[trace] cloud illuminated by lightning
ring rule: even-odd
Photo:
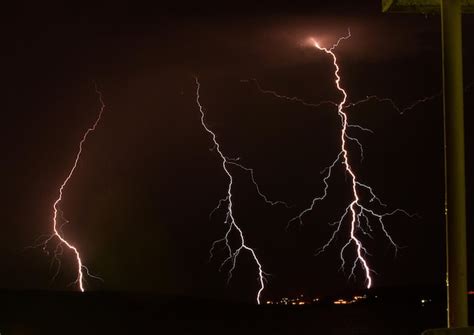
[[[411,217],[412,215],[401,209],[380,213],[366,204],[364,200],[368,195],[368,204],[375,202],[382,207],[387,207],[375,194],[370,186],[359,181],[355,171],[350,163],[352,159],[348,147],[348,141],[354,141],[360,148],[361,158],[363,158],[363,147],[357,138],[348,134],[348,128],[357,128],[363,131],[373,132],[370,129],[349,123],[347,109],[373,100],[377,102],[388,102],[397,111],[402,114],[429,100],[436,98],[438,94],[420,99],[404,108],[399,108],[391,98],[383,98],[373,95],[352,103],[348,102],[348,94],[341,84],[340,70],[336,55],[334,51],[341,42],[352,37],[349,30],[348,34],[340,38],[329,48],[321,46],[316,40],[310,39],[312,46],[328,55],[332,61],[334,68],[334,83],[341,96],[339,102],[329,101],[324,101],[316,103],[309,103],[297,97],[283,95],[271,90],[262,88],[256,79],[240,80],[244,82],[253,82],[261,93],[268,94],[281,99],[311,107],[319,107],[323,105],[331,105],[337,107],[337,112],[341,120],[340,141],[340,150],[334,161],[322,171],[324,188],[321,195],[313,198],[309,206],[288,222],[298,221],[303,224],[303,217],[315,208],[317,203],[325,199],[329,191],[329,186],[328,182],[332,175],[335,167],[339,164],[343,166],[345,173],[349,177],[352,199],[346,207],[341,217],[332,224],[335,228],[329,240],[317,251],[317,255],[325,251],[348,222],[349,233],[346,242],[340,250],[341,268],[344,269],[346,264],[345,252],[349,246],[353,246],[355,250],[355,260],[353,261],[349,277],[355,276],[355,271],[359,265],[365,276],[366,287],[369,288],[373,285],[372,272],[368,259],[369,253],[363,243],[362,237],[372,237],[372,226],[371,221],[375,220],[379,225],[385,236],[394,248],[398,250],[398,246],[390,235],[384,223],[384,217],[398,213],[402,213]]]
[[[80,291],[84,293],[84,273],[93,278],[100,279],[98,277],[91,275],[87,267],[83,263],[78,248],[67,239],[62,231],[62,226],[68,222],[64,217],[60,205],[63,199],[63,194],[79,163],[83,149],[83,145],[91,133],[94,132],[100,121],[105,107],[101,93],[96,86],[95,90],[99,98],[100,106],[99,112],[93,124],[85,132],[80,140],[73,164],[64,180],[60,186],[58,192],[58,196],[52,207],[52,228],[53,232],[46,240],[43,247],[45,250],[48,243],[54,238],[58,239],[59,241],[55,248],[54,259],[58,264],[58,268],[53,278],[58,275],[61,262],[59,256],[63,255],[63,246],[65,246],[73,252],[74,254],[77,265],[77,273],[76,280],[72,283],[77,285]],[[58,223],[60,217],[62,220],[63,224]]]
[[[217,139],[216,135],[207,125],[205,121],[205,111],[200,100],[200,83],[197,77],[195,77],[196,89],[196,101],[201,117],[201,124],[205,131],[211,136],[214,148],[221,160],[222,167],[229,180],[225,197],[219,200],[217,207],[211,213],[210,215],[226,203],[225,224],[228,226],[223,238],[214,241],[210,250],[210,257],[212,258],[215,247],[219,244],[224,244],[227,252],[227,256],[221,264],[221,270],[227,263],[231,263],[228,275],[228,282],[232,278],[232,274],[236,267],[237,258],[242,251],[246,251],[250,253],[257,267],[259,288],[256,297],[257,304],[261,303],[261,296],[265,286],[267,274],[264,272],[262,264],[257,255],[254,249],[249,246],[246,241],[241,227],[237,224],[233,210],[233,191],[234,179],[230,169],[231,166],[237,167],[249,173],[253,184],[259,196],[269,205],[282,205],[289,207],[284,201],[270,201],[267,196],[262,193],[259,186],[256,182],[253,169],[246,167],[238,162],[240,158],[228,158],[222,151],[221,146]],[[236,232],[239,238],[239,243],[237,247],[231,246],[230,237],[233,232]]]

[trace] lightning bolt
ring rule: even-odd
[[[400,209],[380,214],[366,206],[362,202],[360,190],[364,190],[370,194],[370,202],[377,200],[379,204],[384,205],[376,195],[371,187],[359,181],[353,168],[350,163],[350,157],[347,145],[347,140],[355,140],[347,134],[347,129],[351,126],[348,122],[348,116],[344,110],[347,102],[348,94],[341,84],[340,69],[335,51],[340,42],[351,37],[350,30],[347,35],[341,38],[330,48],[323,47],[315,40],[313,40],[314,47],[331,57],[334,65],[334,82],[337,89],[342,94],[342,99],[338,102],[337,109],[338,114],[341,120],[341,128],[340,137],[341,149],[337,157],[333,162],[326,170],[326,174],[323,180],[325,186],[323,196],[314,198],[310,206],[294,218],[301,222],[303,215],[313,209],[316,202],[323,200],[326,197],[328,189],[328,181],[336,164],[341,163],[344,167],[346,174],[350,175],[350,180],[352,195],[352,199],[350,203],[346,208],[343,214],[335,224],[336,228],[327,243],[321,247],[318,253],[323,252],[333,241],[336,235],[340,230],[346,218],[348,218],[350,229],[349,237],[340,252],[340,258],[342,263],[341,268],[345,268],[345,262],[344,253],[347,247],[353,245],[355,248],[356,256],[351,269],[350,277],[355,275],[355,270],[359,264],[365,275],[366,287],[370,288],[372,284],[371,269],[367,258],[368,252],[359,236],[361,234],[370,236],[366,229],[371,231],[372,228],[369,222],[369,217],[376,218],[382,229],[386,237],[397,251],[398,247],[388,232],[384,224],[383,219],[385,216],[392,215],[398,212],[408,213]],[[368,97],[366,100],[371,99],[375,97]],[[356,141],[361,148],[360,142]]]
[[[222,269],[227,263],[231,263],[228,275],[228,283],[231,279],[236,266],[237,258],[242,251],[247,251],[252,257],[257,267],[257,279],[259,286],[256,296],[256,302],[260,305],[262,292],[265,288],[266,278],[267,274],[264,272],[262,264],[257,255],[254,249],[249,246],[246,242],[242,228],[238,225],[234,216],[233,207],[233,196],[232,192],[234,183],[234,178],[229,168],[232,166],[237,167],[249,173],[253,184],[259,196],[269,205],[282,205],[289,207],[284,201],[272,201],[265,195],[261,192],[260,188],[255,179],[254,170],[239,163],[239,158],[228,158],[222,151],[221,146],[217,139],[216,135],[207,125],[205,121],[205,111],[200,101],[200,83],[197,77],[195,77],[196,89],[196,103],[199,109],[201,116],[200,120],[202,126],[207,133],[211,136],[214,148],[221,160],[223,169],[229,180],[225,197],[219,200],[217,207],[211,212],[210,216],[218,209],[225,204],[227,205],[226,209],[225,222],[227,229],[223,238],[214,241],[210,250],[210,258],[213,258],[213,252],[219,243],[223,243],[227,252],[227,256],[221,264],[219,269]],[[231,246],[230,237],[233,232],[236,232],[239,238],[239,244],[236,248]]]
[[[371,188],[358,182],[355,174],[350,166],[349,157],[346,140],[348,137],[346,133],[348,127],[347,114],[342,111],[347,99],[347,93],[341,86],[341,79],[339,73],[340,69],[338,64],[336,55],[333,51],[343,39],[347,39],[351,36],[349,31],[347,36],[342,37],[329,49],[320,46],[318,42],[314,41],[314,46],[332,57],[335,70],[334,74],[336,87],[342,94],[343,98],[339,103],[337,109],[342,122],[341,137],[341,151],[331,166],[327,169],[328,173],[325,177],[329,178],[333,167],[337,162],[342,161],[346,171],[351,176],[352,186],[352,191],[353,199],[349,206],[346,208],[345,212],[341,218],[333,236],[321,250],[322,252],[331,243],[336,233],[340,228],[344,218],[350,213],[350,237],[348,241],[341,250],[340,256],[344,267],[344,251],[351,243],[355,244],[357,253],[357,257],[354,262],[351,274],[352,275],[358,262],[360,262],[365,273],[367,284],[367,288],[370,288],[372,284],[371,271],[369,267],[368,261],[365,256],[367,252],[362,243],[356,236],[357,225],[360,215],[365,215],[366,209],[361,203],[358,191],[358,185],[367,188],[372,192]],[[393,245],[397,248],[397,245],[390,239]],[[327,178],[324,183],[327,185]]]
[[[60,205],[63,199],[63,194],[79,163],[83,150],[83,146],[90,134],[94,132],[101,119],[105,106],[101,93],[96,86],[95,91],[98,96],[100,104],[99,112],[94,122],[84,133],[79,143],[74,162],[66,177],[60,186],[58,192],[58,196],[54,202],[52,208],[52,214],[53,233],[45,240],[43,249],[45,250],[47,245],[53,238],[57,238],[59,241],[55,248],[54,259],[58,264],[58,268],[53,278],[54,278],[58,275],[61,262],[59,256],[63,255],[63,246],[67,247],[74,253],[77,265],[77,274],[76,279],[72,284],[77,284],[80,291],[84,292],[84,274],[100,280],[100,278],[91,274],[88,269],[83,263],[78,248],[66,239],[61,229],[63,225],[69,222],[64,217]],[[59,224],[59,218],[62,218],[64,224]]]
[[[334,67],[334,83],[341,96],[340,101],[324,101],[317,103],[310,103],[298,97],[282,95],[275,91],[262,88],[256,79],[245,79],[240,82],[253,82],[261,93],[274,96],[276,98],[297,103],[310,107],[319,107],[323,105],[331,105],[337,108],[337,113],[341,120],[340,141],[340,150],[334,161],[322,171],[324,188],[322,194],[313,198],[310,205],[287,223],[297,221],[302,225],[304,216],[315,209],[317,204],[325,199],[329,191],[329,180],[333,174],[335,167],[341,164],[350,183],[351,195],[351,201],[346,207],[341,217],[331,225],[335,227],[327,243],[320,247],[316,253],[318,255],[326,250],[340,233],[347,222],[349,232],[346,242],[340,250],[341,270],[346,266],[345,251],[352,245],[355,249],[355,256],[349,277],[355,276],[355,272],[359,265],[365,276],[366,287],[371,288],[373,281],[371,274],[376,271],[371,269],[368,258],[370,255],[363,243],[362,236],[372,238],[373,227],[370,221],[374,220],[378,223],[386,238],[397,251],[399,247],[390,235],[384,223],[384,218],[398,213],[402,213],[410,217],[415,217],[401,208],[388,212],[379,212],[365,204],[366,201],[370,204],[375,202],[381,207],[387,207],[376,195],[372,187],[359,181],[355,171],[351,165],[351,157],[348,147],[348,141],[354,141],[360,148],[361,159],[363,159],[363,147],[357,138],[348,134],[348,129],[355,128],[364,131],[373,132],[369,129],[356,124],[349,124],[347,110],[358,105],[372,101],[383,103],[388,103],[398,112],[402,114],[413,109],[420,104],[435,99],[439,94],[422,98],[404,108],[398,107],[394,100],[389,98],[382,98],[372,95],[356,102],[348,102],[348,94],[341,84],[340,68],[334,51],[342,41],[349,39],[351,34],[349,29],[347,35],[340,38],[329,48],[321,46],[316,40],[312,39],[312,46],[330,57]]]
[[[420,98],[410,103],[409,105],[402,107],[391,98],[387,97],[380,97],[376,95],[370,95],[353,102],[347,102],[342,106],[343,110],[346,110],[368,102],[373,101],[380,103],[388,103],[397,112],[402,115],[414,109],[419,105],[429,101],[431,101],[441,96],[442,90],[437,93]],[[297,96],[287,96],[279,93],[273,90],[266,89],[261,86],[257,79],[254,78],[250,79],[241,79],[240,83],[254,83],[258,91],[264,94],[271,95],[280,99],[298,103],[308,107],[319,107],[325,105],[330,105],[338,107],[339,103],[333,101],[327,100],[316,103],[309,102]],[[366,131],[372,132],[371,130],[357,125],[348,124],[348,127],[354,127]],[[470,87],[465,87],[466,92]]]

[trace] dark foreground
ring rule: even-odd
[[[197,299],[173,298],[133,293],[105,292],[74,293],[54,292],[0,292],[0,335],[19,334],[218,334],[222,335],[237,334],[356,334],[360,335],[383,334],[420,334],[425,329],[445,326],[445,308],[443,303],[435,302],[423,306],[414,302],[394,301],[372,301],[351,305],[342,306],[329,303],[307,306],[286,307],[282,306],[262,306],[201,300]]]

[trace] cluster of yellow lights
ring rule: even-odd
[[[281,305],[300,306],[312,304],[319,302],[320,298],[306,299],[303,294],[298,297],[296,298],[290,298],[284,297],[279,301],[272,301],[270,300],[266,301],[267,306],[268,305]]]
[[[364,300],[368,297],[365,295],[361,296],[354,296],[352,300],[339,299],[333,302],[333,304],[339,305],[343,305],[352,304],[359,302],[362,300]]]

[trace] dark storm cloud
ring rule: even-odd
[[[171,36],[169,42],[177,49],[182,48],[184,58],[193,60],[201,65],[206,64],[211,67],[223,64],[232,64],[237,70],[240,64],[251,60],[267,67],[279,67],[304,63],[313,63],[315,59],[315,49],[308,44],[308,38],[315,38],[324,45],[331,46],[350,29],[352,38],[343,42],[338,50],[338,54],[358,62],[386,62],[416,57],[422,53],[439,51],[439,45],[431,42],[439,37],[439,18],[415,16],[407,18],[400,25],[400,17],[396,17],[379,14],[373,14],[363,17],[332,13],[326,14],[316,13],[312,15],[294,14],[239,18],[232,17],[224,21],[217,18],[206,19],[194,18],[177,27],[176,34]],[[207,56],[200,56],[203,52]]]
[[[84,5],[71,6],[63,4],[17,4],[6,22],[14,21],[14,29],[32,36],[58,36],[53,46],[80,42],[86,48],[96,47],[100,52],[101,44],[110,48],[112,53],[108,57],[118,57],[121,46],[132,49],[124,54],[142,53],[142,57],[159,57],[162,67],[172,66],[179,67],[181,71],[199,71],[198,67],[218,68],[223,64],[230,64],[238,71],[240,64],[253,60],[260,66],[275,67],[314,61],[314,54],[306,43],[308,37],[316,37],[329,46],[351,28],[353,37],[344,43],[338,51],[342,55],[347,52],[351,59],[363,62],[389,61],[415,55],[425,48],[433,48],[429,37],[438,32],[439,26],[437,17],[425,18],[417,15],[404,18],[401,25],[399,15],[380,13],[379,4],[372,1],[359,2],[355,5],[349,1],[333,3],[306,1],[289,4],[285,2],[240,2],[233,5],[210,2],[195,4],[157,4],[146,2],[138,4],[124,1],[97,4],[92,6]],[[135,45],[135,50],[131,44],[132,40]]]
[[[344,41],[338,49],[338,54],[364,62],[388,61],[412,56],[424,51],[423,46],[433,47],[431,43],[431,38],[439,33],[438,22],[437,18],[428,18],[412,17],[401,24],[386,14],[374,14],[363,17],[333,14],[329,15],[321,15],[288,17],[284,20],[280,20],[270,24],[267,33],[271,35],[281,44],[286,41],[286,50],[294,49],[297,44],[307,47],[306,38],[311,37],[317,39],[322,45],[330,46],[336,42],[338,38],[347,34],[349,28],[352,36],[349,40]],[[291,61],[301,61],[302,57],[299,55]],[[429,42],[423,41],[428,36]]]

